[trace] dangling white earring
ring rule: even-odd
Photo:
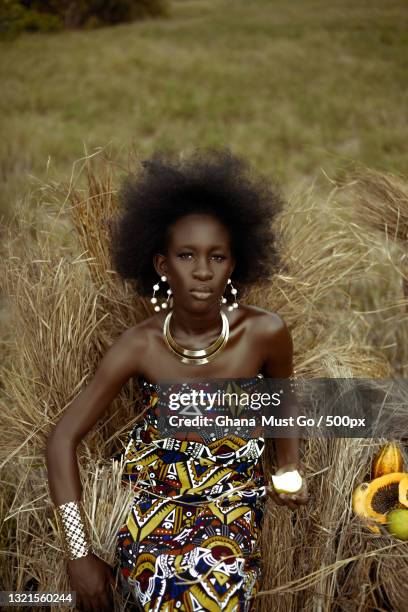
[[[231,311],[236,308],[238,308],[238,304],[236,300],[237,289],[233,287],[231,279],[229,278],[227,282],[230,286],[232,295],[234,296],[234,300],[233,304],[228,306],[228,310]],[[223,296],[221,299],[221,303],[223,304],[227,303],[227,299]]]
[[[161,303],[161,307],[157,304],[158,301],[154,294],[159,290],[159,285],[158,283],[153,285],[153,295],[150,301],[151,301],[152,304],[155,304],[154,309],[157,313],[158,312],[162,309],[167,309],[172,293],[172,291],[170,287],[167,291],[168,296],[166,300]],[[160,278],[160,280],[164,282],[167,281],[167,277],[163,274]]]

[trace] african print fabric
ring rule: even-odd
[[[265,483],[260,461],[264,446],[264,438],[246,439],[233,435],[208,440],[204,443],[173,438],[160,438],[157,430],[158,400],[157,386],[140,377],[146,412],[130,433],[124,456],[123,483],[134,483],[136,494],[126,522],[117,533],[117,558],[122,583],[144,611],[172,612],[209,611],[246,612],[251,609],[253,598],[260,586],[260,562],[259,537],[266,498]],[[254,383],[259,377],[241,382],[241,388]]]

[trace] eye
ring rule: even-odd
[[[189,255],[193,255],[193,254],[189,252],[186,252],[178,254],[178,257],[180,257],[184,259],[185,258],[189,256]]]
[[[179,253],[178,256],[179,257],[183,259],[187,259],[190,256],[194,256],[194,254],[190,252],[182,252],[184,253]],[[218,261],[222,261],[226,259],[227,258],[223,255],[212,255],[212,257],[217,259]]]

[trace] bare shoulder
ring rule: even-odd
[[[263,338],[266,334],[269,338],[272,335],[281,334],[281,335],[288,331],[286,324],[282,317],[276,313],[253,305],[245,305],[245,309],[247,312],[247,319],[250,324],[252,333],[263,335]]]
[[[139,323],[127,329],[122,335],[125,336],[131,347],[138,350],[146,349],[149,344],[149,340],[151,340],[151,335],[158,328],[157,321],[157,316],[153,316],[145,319]]]
[[[136,326],[123,330],[116,338],[101,359],[96,374],[98,378],[98,385],[103,386],[106,382],[111,381],[115,384],[119,381],[122,385],[129,378],[138,374],[141,366],[140,361],[140,356],[144,354],[144,348],[146,344],[145,334],[136,331]]]
[[[262,356],[263,362],[263,373],[273,378],[285,378],[292,375],[293,367],[293,344],[290,332],[283,318],[275,312],[270,311],[258,307],[250,306],[251,335],[256,343],[257,349]]]
[[[137,350],[147,351],[152,344],[152,342],[155,338],[160,336],[162,332],[163,322],[164,318],[162,312],[148,317],[130,328],[125,332],[127,335],[129,343]]]
[[[265,371],[271,376],[286,376],[286,371],[290,371],[290,365],[293,354],[293,341],[289,330],[283,318],[275,312],[256,307],[251,307],[253,314],[251,322],[251,334],[265,362]]]

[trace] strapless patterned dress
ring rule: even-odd
[[[142,610],[166,612],[215,611],[246,612],[251,609],[254,597],[259,589],[261,577],[259,539],[266,498],[265,481],[260,459],[265,443],[263,438],[246,439],[233,435],[205,439],[204,443],[167,437],[160,438],[157,424],[158,412],[158,387],[139,376],[145,413],[129,434],[124,456],[122,482],[128,486],[130,482],[134,484],[135,496],[126,522],[117,533],[117,566],[124,594],[130,595]],[[262,375],[249,379],[239,379],[241,390],[255,385]]]

